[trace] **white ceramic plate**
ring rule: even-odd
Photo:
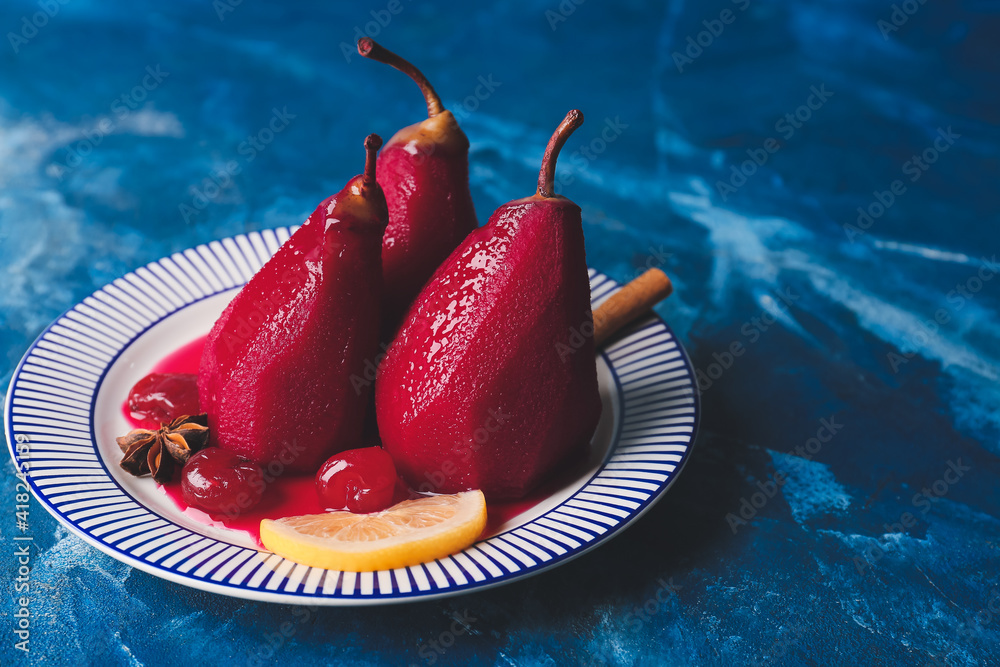
[[[697,429],[699,406],[691,364],[667,325],[654,315],[638,323],[600,353],[597,365],[604,410],[586,462],[576,478],[462,553],[421,565],[387,571],[352,573],[307,567],[259,550],[245,533],[203,525],[182,513],[149,477],[135,478],[121,470],[115,437],[131,430],[120,409],[130,387],[167,354],[206,334],[235,293],[290,235],[290,229],[281,228],[212,242],[147,265],[96,292],[52,323],[31,346],[13,376],[6,400],[5,433],[15,465],[28,473],[29,486],[39,502],[73,533],[110,556],[156,576],[202,590],[251,599],[298,604],[357,605],[400,602],[459,594],[511,582],[563,563],[608,540],[642,515],[670,486],[688,457]],[[591,289],[595,307],[618,288],[615,282],[591,270]]]

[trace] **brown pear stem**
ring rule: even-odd
[[[624,326],[649,310],[657,303],[672,294],[672,284],[668,276],[661,269],[651,268],[640,276],[631,281],[601,304],[593,313],[595,346],[599,347]]]
[[[426,77],[411,63],[380,45],[369,37],[363,37],[358,40],[357,46],[359,54],[367,58],[389,65],[406,74],[418,85],[425,98],[429,117],[434,117],[445,110],[440,98]]]
[[[376,184],[376,160],[377,154],[383,143],[382,138],[377,134],[372,133],[366,137],[364,144],[366,155],[365,165],[363,175],[363,180],[362,189],[366,190]]]
[[[569,111],[550,139],[543,156],[538,181],[537,196],[550,198],[554,196],[554,182],[556,162],[561,149],[571,134],[583,124],[584,117],[581,111],[575,109]]]

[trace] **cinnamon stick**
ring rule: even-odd
[[[606,300],[593,312],[595,345],[599,347],[625,325],[647,312],[658,302],[668,297],[672,292],[672,284],[668,276],[662,271],[656,268],[652,268],[628,283],[621,289]]]

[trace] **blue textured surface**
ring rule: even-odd
[[[0,342],[3,386],[31,340],[59,313],[113,278],[173,251],[237,232],[297,222],[360,169],[362,136],[373,130],[386,136],[423,114],[417,91],[394,71],[341,53],[363,30],[413,58],[429,75],[472,139],[472,188],[481,222],[499,203],[531,193],[544,141],[568,107],[580,107],[588,116],[561,163],[565,193],[583,206],[590,264],[622,281],[655,264],[675,278],[676,294],[658,308],[682,339],[704,377],[702,433],[689,466],[659,506],[612,543],[540,577],[485,593],[395,608],[310,610],[213,596],[164,582],[122,565],[71,537],[33,501],[30,505],[30,655],[16,651],[15,478],[9,461],[3,467],[0,571],[6,581],[0,663],[174,665],[194,655],[221,665],[296,661],[350,664],[996,664],[1000,627],[998,438],[1000,430],[999,250],[997,5],[986,1],[814,3],[770,0],[654,5],[555,2],[465,9],[398,0],[350,10],[306,1],[287,8],[246,0],[219,15],[226,2],[52,2],[47,15],[33,2],[7,1],[0,12]],[[262,150],[240,144],[269,124],[276,109],[295,116]],[[204,182],[232,161],[241,172],[215,190]]]

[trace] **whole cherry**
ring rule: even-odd
[[[391,507],[398,477],[391,456],[379,447],[367,447],[344,451],[332,457],[325,462],[316,475],[317,492],[321,505],[328,510],[346,510],[356,513],[372,513]]]
[[[133,386],[128,395],[128,405],[133,417],[145,419],[162,424],[168,423],[181,415],[192,415],[200,413],[196,374],[170,373],[151,373],[140,380]]]
[[[259,503],[266,489],[261,468],[256,464],[230,451],[217,447],[211,447],[194,454],[183,467],[181,484],[182,498],[187,504],[212,513],[221,513],[234,517]]]

